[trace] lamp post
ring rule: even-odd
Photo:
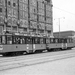
[[[60,19],[62,19],[62,18],[65,19],[65,17],[61,17],[61,18],[56,18],[53,20],[58,19],[59,25],[59,39],[60,37]]]

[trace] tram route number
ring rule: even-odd
[[[0,50],[3,50],[3,45],[0,45]]]

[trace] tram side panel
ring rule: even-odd
[[[70,38],[68,39],[67,40],[67,48],[70,49],[75,47],[74,40]]]
[[[59,43],[56,44],[55,43],[51,44],[47,44],[47,48],[50,49],[61,49],[62,48],[61,43],[57,44]]]
[[[42,50],[46,50],[46,44],[33,44],[33,48],[34,52],[40,50],[41,51]]]
[[[62,49],[62,43],[58,41],[61,39],[57,38],[49,38],[47,39],[46,40],[46,45],[48,50],[55,49]]]
[[[33,48],[34,52],[37,51],[41,51],[46,50],[46,41],[45,43],[46,39],[45,38],[37,37],[33,37]]]
[[[32,48],[32,44],[25,44],[23,45],[1,45],[0,48],[0,53],[12,52],[25,51],[28,53],[30,53],[33,49]]]
[[[0,44],[1,42],[0,47],[0,53],[9,52],[15,52],[20,51],[24,51],[28,52],[28,53],[33,51],[33,50],[32,46],[33,48],[32,43],[32,39],[31,38],[26,36],[27,37],[23,36],[19,36],[13,35],[15,36],[9,35],[4,35],[0,37]]]

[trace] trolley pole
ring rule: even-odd
[[[61,17],[61,18],[56,18],[53,20],[58,19],[59,25],[59,39],[60,37],[60,19],[62,19],[62,18],[65,19],[65,17]]]
[[[59,39],[60,37],[60,18],[58,18],[59,22]]]

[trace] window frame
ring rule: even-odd
[[[0,13],[4,12],[3,11],[3,8],[0,7]]]
[[[6,44],[13,44],[12,41],[13,41],[12,38],[13,39],[12,36],[13,35],[6,35]],[[11,39],[11,40],[8,39],[9,36]],[[9,40],[9,41],[8,42],[8,40]]]
[[[40,44],[40,38],[38,37],[32,37],[33,41],[32,39],[33,43],[34,44]],[[35,39],[37,39],[37,42],[35,42]]]
[[[26,36],[26,44],[32,44],[32,37],[30,37]],[[27,39],[30,39],[30,41],[27,41]]]
[[[2,36],[0,36],[0,46],[2,43]]]
[[[51,42],[50,43],[50,38],[46,38],[46,44],[50,44]]]

